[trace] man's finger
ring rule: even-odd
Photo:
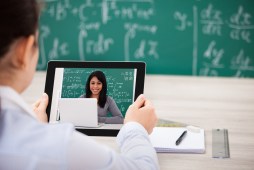
[[[139,95],[135,102],[132,104],[138,108],[142,107],[144,104],[146,100],[143,94]]]
[[[151,101],[149,100],[145,100],[144,105],[145,106],[153,106]]]
[[[47,94],[44,93],[41,98],[38,106],[38,110],[46,110],[46,109],[48,105],[48,98]]]
[[[34,108],[38,107],[40,103],[41,99],[39,99],[34,103],[33,103],[32,107],[33,105],[33,109]]]

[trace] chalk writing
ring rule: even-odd
[[[155,35],[157,31],[157,26],[155,25],[141,25],[137,23],[125,23],[124,27],[127,31],[125,35],[124,43],[125,55],[125,60],[128,61],[130,60],[130,39],[135,39],[137,32],[144,32]],[[143,58],[146,56],[145,53],[145,47],[147,43],[145,40],[141,40],[140,44],[139,45],[135,51],[135,55],[134,53],[135,58]],[[156,48],[158,44],[158,42],[150,40],[149,40],[148,44],[150,47],[148,51],[148,55],[152,56],[157,59],[159,58],[159,54],[157,53]]]
[[[250,56],[244,54],[244,50],[242,48],[239,53],[237,54],[239,55],[234,56],[231,61],[231,68],[233,69],[237,69],[238,71],[243,70],[241,71],[247,70],[254,71],[254,65],[251,66],[251,64],[254,64],[250,57]]]
[[[115,41],[111,38],[104,38],[104,35],[103,34],[99,34],[98,36],[98,40],[87,40],[86,48],[86,52],[88,53],[92,53],[98,55],[98,54],[102,54],[106,53],[109,49],[110,45],[112,45],[114,42]]]
[[[102,3],[102,20],[103,24],[107,24],[108,22],[114,18],[119,19],[124,19],[132,20],[138,18],[138,19],[149,20],[154,14],[154,9],[152,8],[145,9],[141,8],[143,6],[138,6],[138,4],[134,2],[143,2],[152,3],[152,1],[132,1],[135,3],[128,3],[131,4],[127,7],[128,6],[121,6],[116,3],[121,1],[113,0],[114,1],[103,0]]]
[[[243,7],[241,6],[239,6],[238,11],[237,13],[232,15],[230,19],[229,27],[233,29],[232,30],[230,33],[230,37],[234,40],[242,40],[248,43],[252,42],[251,41],[251,34],[250,30],[252,29],[252,30],[254,29],[254,25],[250,25],[252,24],[250,19],[251,19],[252,16],[249,13],[245,12]]]
[[[67,16],[67,12],[69,11],[66,11],[70,8],[70,4],[69,0],[64,0],[64,2],[58,1],[57,3],[50,6],[49,7],[46,12],[52,17],[56,19],[57,21],[64,20]]]
[[[221,30],[221,26],[223,23],[222,19],[221,18],[221,14],[222,12],[218,10],[214,9],[213,5],[211,4],[209,4],[207,8],[202,10],[201,13],[201,23],[203,24],[203,28],[202,30],[204,34],[212,35],[216,35],[221,36],[222,34]]]
[[[188,27],[192,26],[192,22],[188,21],[187,16],[188,18],[187,14],[179,12],[180,11],[176,11],[174,14],[174,16],[175,20],[179,21],[179,24],[176,25],[176,29],[180,31],[183,31]]]
[[[40,47],[40,54],[41,58],[40,56],[41,61],[38,62],[37,67],[39,69],[41,69],[45,67],[47,62],[47,58],[45,46],[45,39],[49,36],[50,32],[50,30],[48,26],[44,25],[43,24],[40,28],[40,35],[39,39]]]
[[[156,48],[158,43],[155,41],[149,40],[147,43],[145,40],[141,40],[139,47],[137,48],[135,52],[134,57],[138,59],[140,58],[144,58],[148,56],[151,56],[157,59],[159,58],[158,52],[157,52]],[[147,48],[149,49],[148,51],[146,49],[146,46],[148,46]],[[145,54],[145,50],[146,51],[148,52],[146,53],[148,54]]]
[[[69,53],[68,47],[69,45],[65,42],[64,42],[60,44],[59,39],[57,38],[55,38],[53,42],[53,46],[49,53],[49,55],[48,55],[50,60],[52,60],[57,59],[60,55],[63,56],[67,56]]]
[[[202,76],[206,76],[217,77],[218,75],[218,71],[214,70],[216,69],[211,69],[208,65],[207,68],[205,65],[205,67],[200,69],[200,73],[198,73]]]
[[[211,67],[213,67],[222,68],[223,66],[224,65],[220,63],[222,56],[223,58],[224,50],[222,49],[217,49],[216,46],[216,42],[214,41],[212,41],[209,45],[207,49],[204,53],[204,58],[209,59],[207,60],[211,63]]]
[[[254,22],[253,24],[254,13],[251,7],[254,5],[253,0],[236,0],[232,2],[229,0],[224,1],[214,0],[200,1],[202,0],[192,0],[184,2],[180,1],[149,0],[46,0],[46,4],[41,15],[39,29],[40,35],[38,39],[40,47],[40,57],[38,63],[37,69],[45,69],[47,65],[48,60],[54,59],[93,60],[106,60],[110,61],[114,60],[137,61],[139,60],[147,62],[147,73],[172,74],[202,75],[211,76],[229,76],[254,77],[254,71],[252,70],[254,57],[253,46]],[[128,77],[123,78],[128,80]]]
[[[235,76],[244,77],[245,71],[253,71],[252,61],[252,57],[245,55],[244,56],[245,50],[240,48],[240,52],[229,60],[225,60],[225,56],[230,57],[230,49],[225,49],[222,47],[218,47],[217,42],[219,40],[211,39],[210,41],[206,38],[207,47],[205,48],[206,45],[202,42],[204,36],[215,37],[224,37],[228,35],[230,39],[239,41],[243,41],[247,43],[251,43],[251,32],[254,28],[252,24],[252,15],[244,9],[243,5],[239,5],[236,12],[231,14],[228,18],[223,18],[223,14],[221,10],[213,5],[212,3],[208,3],[208,5],[204,8],[199,10],[194,4],[193,7],[193,22],[190,18],[185,12],[183,12],[176,10],[173,15],[173,18],[177,21],[174,28],[178,31],[185,32],[189,28],[193,27],[193,71],[193,75],[200,74],[198,75],[213,76],[219,76],[220,72],[225,69],[229,69],[236,72],[231,76]],[[198,33],[199,23],[202,27],[202,34]],[[223,32],[225,27],[229,27],[229,33]],[[200,16],[196,14],[200,11]],[[200,47],[202,43],[202,50]],[[225,61],[229,61],[226,64]],[[197,71],[199,67],[200,71]],[[204,52],[200,53],[202,51]]]

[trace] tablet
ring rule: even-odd
[[[75,126],[76,130],[90,136],[116,136],[123,125],[123,120],[125,116],[127,109],[144,90],[144,83],[146,68],[146,64],[143,62],[94,62],[72,61],[49,61],[48,64],[46,77],[45,90],[49,97],[49,102],[46,112],[47,110],[48,119],[49,123],[61,123],[61,112],[59,112],[59,101],[63,99],[69,100],[81,98],[97,98],[97,114],[86,114],[97,116],[96,121],[98,118],[98,126],[89,127],[85,126]],[[88,111],[90,106],[82,107],[82,103],[79,107],[83,110],[84,114]],[[67,108],[76,107],[71,104],[73,102],[66,102]],[[75,116],[79,115],[77,113],[73,113],[71,108],[70,113],[66,113]],[[94,118],[89,117],[84,122]],[[73,111],[77,108],[73,109]],[[82,119],[84,119],[83,115]]]

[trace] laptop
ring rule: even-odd
[[[100,125],[102,124],[98,124],[98,120],[97,103],[97,99],[93,98],[60,98],[58,102],[58,104],[59,118],[60,122],[66,122],[74,124],[75,127],[79,127],[94,128],[102,126]]]

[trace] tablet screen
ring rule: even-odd
[[[45,92],[50,96],[50,103],[47,111],[50,124],[51,123],[64,123],[70,121],[69,123],[73,123],[76,129],[88,135],[115,136],[123,125],[123,121],[128,108],[135,100],[139,94],[143,93],[145,70],[145,64],[141,62],[85,62],[51,61],[48,65]],[[86,105],[84,100],[89,100],[89,98],[96,98],[97,102],[95,105],[91,104]],[[92,113],[90,107],[96,107],[96,113]]]

